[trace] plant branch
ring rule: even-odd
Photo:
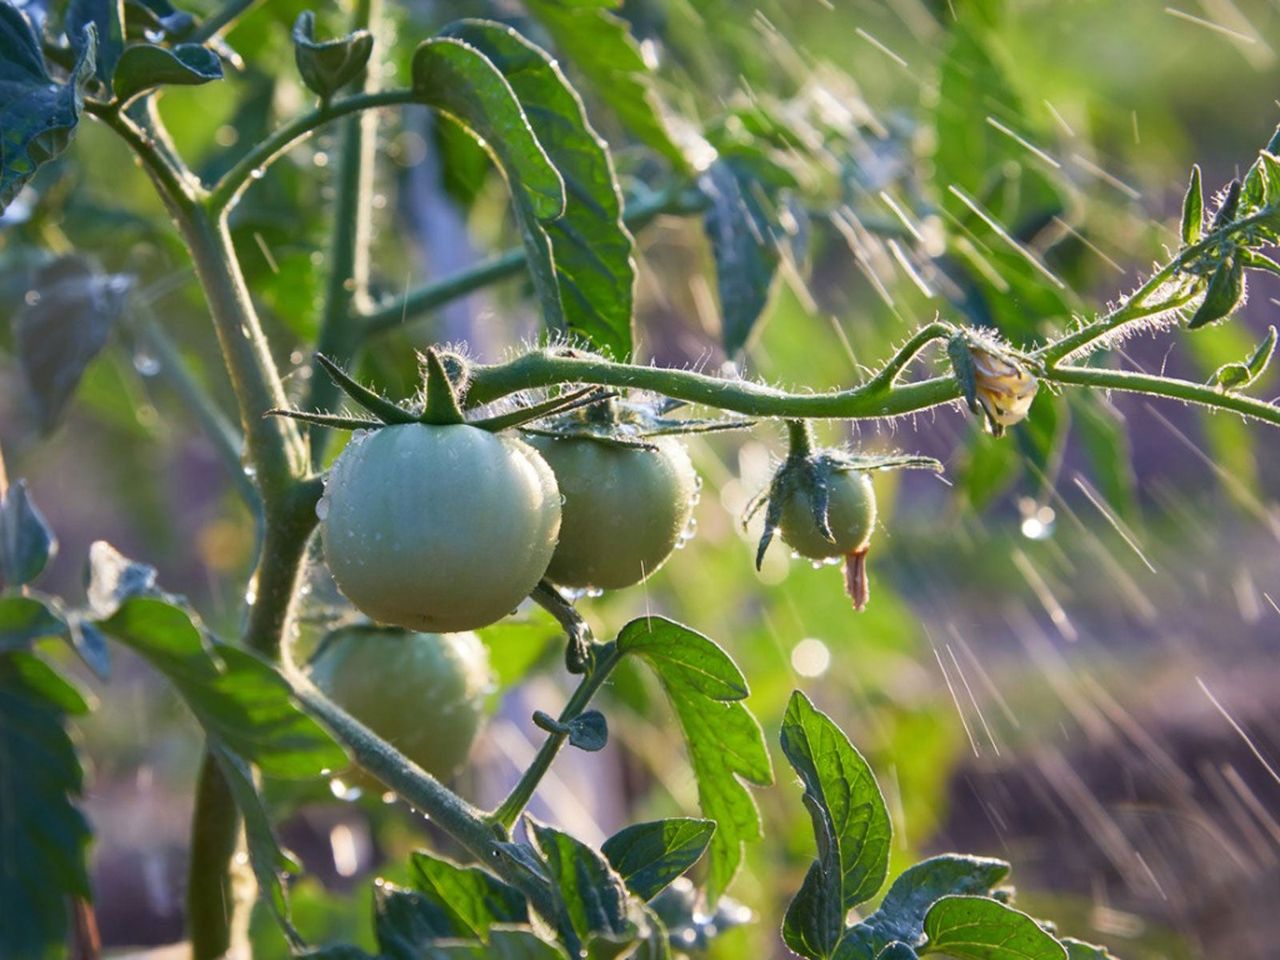
[[[1177,281],[1179,273],[1201,255],[1231,240],[1235,236],[1276,218],[1276,213],[1271,207],[1261,211],[1212,231],[1195,243],[1181,249],[1177,255],[1153,274],[1117,308],[1089,323],[1049,343],[1036,352],[1036,356],[1050,367],[1087,348],[1101,338],[1107,337],[1128,324],[1141,321],[1184,305],[1193,299],[1199,291],[1180,289],[1155,305],[1146,300],[1166,285]]]
[[[1059,365],[1052,369],[1043,379],[1066,385],[1115,390],[1158,396],[1197,404],[1259,420],[1280,427],[1280,406],[1242,394],[1184,380],[1136,372],[1111,369]]]
[[[339,118],[364,111],[415,103],[415,93],[410,89],[395,89],[369,93],[362,93],[323,103],[311,111],[296,118],[276,130],[249,150],[210,190],[208,205],[212,211],[223,211],[233,206],[248,185],[289,149],[320,127]]]
[[[526,769],[509,795],[488,818],[506,830],[511,829],[530,800],[560,750],[568,738],[568,733],[549,733],[530,766]],[[622,658],[616,644],[610,643],[596,648],[592,668],[583,678],[558,717],[559,722],[566,725],[582,714],[599,688]]]
[[[955,332],[955,328],[949,324],[936,321],[917,330],[897,352],[865,385],[870,389],[888,389],[894,386],[906,368],[925,346],[936,340],[945,339]]]
[[[229,0],[220,9],[200,22],[185,42],[204,43],[229,29],[237,19],[264,0]]]
[[[340,135],[334,209],[325,299],[315,351],[346,365],[353,357],[361,338],[361,330],[353,315],[366,307],[371,239],[373,179],[378,116],[376,111],[364,111],[344,118]],[[320,374],[313,359],[304,410],[328,410],[338,400],[339,392],[332,378]],[[351,21],[351,31],[371,30],[376,38],[381,17],[381,0],[358,0]],[[312,469],[322,466],[330,431],[312,426],[309,432]],[[368,68],[362,80],[361,94],[375,93],[377,82],[376,68]]]
[[[500,280],[519,274],[526,266],[526,254],[522,248],[513,248],[489,258],[449,277],[432,282],[377,305],[362,315],[365,337],[376,337],[424,315],[457,299]],[[699,212],[705,205],[705,199],[696,192],[677,186],[641,197],[628,204],[623,218],[631,230],[638,230],[662,214],[687,214]]]

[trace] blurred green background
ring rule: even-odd
[[[1266,765],[1280,759],[1280,445],[1266,428],[1121,396],[1086,404],[1044,398],[1036,429],[995,444],[958,410],[942,409],[897,424],[823,427],[825,440],[932,454],[947,463],[947,476],[881,476],[881,525],[871,557],[872,603],[861,616],[850,611],[837,572],[790,559],[775,545],[758,575],[739,518],[784,449],[777,427],[690,443],[704,482],[696,538],[642,588],[582,603],[598,634],[609,635],[634,615],[659,610],[712,636],[738,659],[772,749],[788,692],[803,687],[871,759],[894,813],[896,870],[922,854],[951,848],[1012,859],[1021,905],[1127,957],[1273,957],[1280,932],[1280,783]],[[908,207],[947,206],[935,189],[948,164],[1026,154],[991,123],[1017,101],[1022,128],[1055,159],[1037,170],[1064,198],[1050,261],[1069,282],[1068,304],[1097,309],[1127,292],[1176,239],[1176,217],[1190,164],[1200,163],[1213,190],[1246,167],[1280,120],[1280,6],[1270,0],[928,2],[641,0],[622,9],[656,65],[660,93],[691,124],[708,125],[745,103],[794,104],[849,117],[859,132],[853,207],[875,207],[881,182]],[[159,568],[164,586],[187,595],[216,630],[232,635],[239,619],[254,533],[220,462],[126,322],[87,373],[67,420],[49,437],[38,436],[11,359],[0,366],[0,437],[11,474],[26,476],[62,543],[45,588],[77,599],[87,544],[100,538]],[[110,683],[83,678],[100,702],[78,731],[87,757],[100,926],[110,947],[161,945],[181,937],[181,887],[198,736],[162,683],[121,652]],[[90,252],[108,269],[139,273],[154,309],[198,376],[230,411],[229,388],[190,268],[146,180],[106,130],[88,122],[70,152],[8,213],[0,239],[0,296],[15,311],[36,250]],[[933,312],[965,318],[945,297],[925,296],[885,241],[864,249],[816,228],[803,270],[787,271],[744,365],[748,374],[816,390],[849,385]],[[456,137],[411,110],[382,124],[375,210],[377,283],[387,292],[459,269],[510,242],[503,189]],[[632,821],[695,810],[694,785],[664,702],[647,676],[624,670],[601,697],[614,736],[604,753],[564,755],[540,791],[533,812],[595,842]],[[248,194],[233,220],[238,244],[291,389],[299,388],[324,276],[329,139],[323,135],[296,150]],[[397,876],[408,849],[438,839],[398,803],[339,801],[319,785],[281,829],[311,874],[294,889],[298,926],[310,937],[367,935],[371,874]],[[166,92],[161,107],[182,148],[208,176],[306,101],[293,70],[287,29],[304,2],[272,0],[227,37],[249,66],[219,85]],[[645,359],[718,368],[717,321],[707,244],[696,221],[667,217],[639,235],[638,324]],[[497,803],[536,745],[531,710],[557,708],[569,689],[550,630],[538,623],[491,637],[506,680],[532,670],[505,688],[459,789],[480,805]],[[798,786],[786,777],[756,795],[767,827],[732,891],[759,919],[716,940],[713,957],[782,956],[778,919],[813,855]],[[465,338],[474,356],[493,360],[536,329],[522,280],[509,281],[378,340],[360,370],[393,390],[408,388],[414,346]],[[1123,363],[1202,377],[1255,344],[1276,314],[1276,284],[1258,280],[1240,320],[1195,336],[1140,337],[1125,344]],[[520,16],[515,3],[394,3],[389,73],[442,22],[463,15]],[[617,153],[624,183],[652,180],[651,163],[588,92],[588,110]],[[1042,306],[1015,287],[988,309],[1015,339],[1045,329]],[[981,76],[949,30],[954,5],[980,32],[995,72]],[[303,618],[323,618],[336,601],[319,572]],[[284,956],[283,943],[264,921],[260,956]],[[1255,391],[1266,398],[1280,392],[1274,370]],[[318,12],[335,28],[342,16],[332,5]]]

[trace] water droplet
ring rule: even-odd
[[[349,785],[339,778],[335,778],[330,781],[329,785],[331,793],[337,798],[344,801],[353,802],[357,800],[363,795],[361,789],[355,786]]]
[[[258,180],[262,179],[265,175],[265,170],[262,168],[257,168],[250,172],[250,177],[253,179]]]
[[[34,306],[40,303],[41,297],[40,291],[35,290],[30,290],[25,294],[24,301],[29,306]]]
[[[322,521],[326,520],[329,514],[330,508],[330,502],[327,496],[322,496],[316,503],[315,512],[318,519]]]
[[[322,151],[317,151],[313,157],[313,162],[316,167],[323,168],[327,167],[329,163],[329,158],[328,154]]]
[[[134,354],[132,360],[134,368],[141,376],[148,377],[156,376],[160,372],[161,366],[160,361],[154,355],[138,349]]]

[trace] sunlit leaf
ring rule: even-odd
[[[787,911],[783,925],[783,937],[789,947],[804,957],[830,957],[844,932],[846,916],[851,909],[875,895],[887,875],[891,830],[887,809],[872,770],[835,723],[819,710],[799,690],[792,694],[783,722],[781,748],[805,786],[804,802],[812,820],[819,853]]]
[[[744,843],[761,839],[761,826],[756,804],[741,780],[762,786],[772,783],[773,771],[759,724],[741,701],[749,694],[745,679],[728,655],[708,638],[687,627],[661,617],[644,617],[627,624],[616,639],[619,651],[640,656],[655,670],[680,722],[698,786],[699,801],[703,814],[718,825],[711,843],[707,890],[708,901],[714,903],[732,880],[741,862]]]
[[[484,146],[507,180],[529,267],[546,325],[553,330],[565,330],[566,322],[550,241],[543,222],[557,219],[565,210],[564,182],[536,138],[513,90],[495,66],[478,50],[458,40],[444,37],[426,41],[415,50],[412,69],[414,91],[420,102],[432,106],[471,132]]]
[[[969,896],[948,896],[936,902],[925,917],[924,928],[928,943],[919,951],[921,955],[939,953],[958,960],[1066,960],[1066,950],[1032,918],[995,900]]]
[[[613,835],[603,844],[602,851],[631,891],[643,900],[650,900],[669,884],[693,866],[706,850],[716,829],[716,824],[712,821],[689,818],[676,818],[631,825]]]
[[[580,98],[548,55],[508,27],[471,19],[448,27],[445,32],[476,47],[502,72],[519,100],[539,142],[563,178],[567,202],[564,216],[545,225],[551,244],[567,331],[617,360],[629,360],[632,349],[632,322],[635,267],[632,258],[633,241],[622,221],[621,195],[607,147],[591,127]]]

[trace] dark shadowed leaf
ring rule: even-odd
[[[742,860],[742,843],[761,839],[760,816],[750,793],[739,779],[762,786],[773,782],[772,766],[759,724],[741,701],[749,694],[746,681],[730,657],[710,639],[685,626],[660,617],[644,617],[628,623],[617,637],[618,650],[643,657],[657,674],[679,720],[697,782],[700,807],[704,815],[718,824],[711,843],[707,890],[708,900],[714,904],[733,878]]]
[[[768,302],[780,260],[776,229],[762,185],[732,161],[723,159],[715,162],[699,180],[700,189],[709,201],[703,223],[714,256],[721,315],[721,338],[726,354],[736,356],[747,344]]]
[[[66,32],[72,48],[78,57],[92,56],[95,63],[94,74],[110,92],[114,74],[124,48],[124,12],[121,0],[69,0],[66,16]],[[92,25],[95,42],[89,39],[89,33],[85,28]]]
[[[94,67],[93,42],[89,41],[75,66],[68,84],[55,83],[46,71],[38,37],[25,15],[10,3],[0,3],[0,148],[0,214],[5,209],[40,166],[58,156],[70,142],[82,110],[84,85],[92,75]]]
[[[321,41],[315,38],[315,15],[310,11],[302,11],[294,22],[292,33],[297,67],[306,85],[315,93],[326,100],[362,75],[369,60],[373,47],[373,36],[366,30],[359,30],[338,38]]]
[[[601,850],[631,891],[643,900],[650,900],[700,859],[711,841],[716,828],[715,821],[687,818],[674,818],[665,820],[636,824],[625,828],[605,841]]]
[[[0,587],[16,588],[31,583],[42,573],[49,561],[57,553],[57,541],[45,518],[31,499],[25,480],[16,480],[6,491],[0,505]]]
[[[804,801],[812,820],[819,854],[787,911],[783,926],[783,938],[791,949],[804,956],[830,957],[844,932],[848,910],[872,897],[879,889],[887,873],[891,830],[887,809],[871,768],[832,720],[820,711],[798,690],[792,694],[783,722],[781,738],[783,752],[805,786]]]
[[[125,0],[126,31],[130,37],[148,32],[153,35],[162,34],[171,40],[182,40],[194,29],[195,21],[193,16],[176,8],[166,0]]]
[[[0,956],[36,960],[64,956],[69,897],[90,898],[86,861],[91,828],[76,804],[82,789],[82,770],[66,725],[66,715],[83,713],[88,709],[78,692],[41,660],[25,652],[0,653],[0,798]]]
[[[935,903],[926,916],[923,927],[928,941],[918,952],[923,955],[937,953],[959,960],[1067,960],[1066,950],[1032,918],[995,900],[970,896],[948,896]]]
[[[607,722],[603,714],[594,709],[583,713],[568,723],[568,736],[571,745],[586,752],[597,752],[605,747],[608,741],[608,729]]]
[[[633,241],[622,221],[621,195],[607,147],[590,125],[580,98],[549,55],[508,27],[470,19],[446,28],[446,33],[476,47],[501,71],[515,93],[541,146],[563,177],[567,203],[564,215],[544,227],[551,240],[561,302],[568,332],[618,360],[629,360],[632,349],[633,287],[636,274],[632,257]]]
[[[463,126],[482,143],[503,174],[509,188],[534,287],[537,292],[545,324],[553,331],[564,331],[566,323],[550,242],[543,222],[557,219],[565,210],[565,194],[563,181],[537,140],[512,89],[494,65],[476,49],[454,38],[436,38],[422,43],[414,53],[412,71],[414,92],[421,102],[436,109]]]
[[[535,17],[550,33],[563,56],[591,81],[593,90],[612,108],[631,133],[683,170],[688,169],[688,161],[671,137],[645,61],[625,22],[609,11],[619,5],[617,0],[529,0],[527,5]]]
[[[84,258],[68,256],[38,269],[24,305],[14,319],[16,348],[27,389],[29,403],[43,432],[48,433],[55,427],[90,361],[99,353],[126,305],[133,283],[129,276],[101,274]]]
[[[178,44],[171,49],[151,44],[137,44],[128,46],[121,57],[115,76],[116,95],[124,101],[147,89],[164,85],[198,85],[223,78],[222,63],[213,51],[198,44]]]

